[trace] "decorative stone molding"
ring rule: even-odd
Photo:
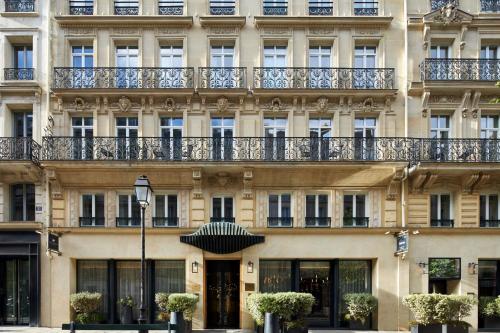
[[[216,108],[218,112],[225,112],[227,111],[229,107],[229,103],[228,99],[224,96],[222,96],[218,98],[216,104]]]
[[[490,179],[490,175],[481,172],[474,174],[470,175],[463,180],[463,184],[462,188],[464,193],[471,194],[473,194],[475,190],[479,187],[483,185]]]
[[[243,199],[252,199],[253,197],[253,177],[254,177],[253,173],[253,169],[245,169],[243,173]]]
[[[323,113],[327,111],[328,111],[329,102],[328,98],[323,96],[323,97],[318,98],[316,102],[316,110]]]
[[[435,16],[434,18],[434,22],[443,24],[444,25],[448,25],[452,23],[458,23],[462,22],[463,18],[462,16],[458,14],[458,8],[454,5],[451,3],[447,4],[447,5],[440,9],[440,14]]]
[[[415,177],[411,185],[411,191],[414,193],[423,193],[435,183],[438,177],[438,175],[428,172],[424,174],[420,174]]]
[[[203,198],[202,187],[202,170],[200,169],[194,169],[192,170],[193,190],[193,199],[199,199]]]
[[[122,96],[118,101],[117,105],[118,105],[119,110],[122,112],[128,112],[132,108],[132,104],[129,98],[125,96]]]
[[[427,118],[429,109],[429,106],[430,92],[424,92],[424,94],[422,96],[422,116],[423,118]]]
[[[402,170],[398,170],[393,177],[388,186],[386,192],[386,200],[391,201],[392,201],[396,200],[399,190],[402,181],[404,177],[404,171]]]
[[[271,100],[271,101],[267,106],[268,110],[271,111],[275,112],[279,112],[284,110],[286,106],[285,103],[283,103],[279,97],[276,97]]]
[[[56,173],[55,170],[49,169],[47,170],[46,171],[46,175],[50,185],[51,185],[51,195],[52,199],[58,200],[62,200],[63,198],[63,192],[62,187],[59,181]]]
[[[167,97],[162,106],[162,109],[168,112],[174,112],[177,110],[177,106],[175,101],[174,99],[169,97],[168,99]]]

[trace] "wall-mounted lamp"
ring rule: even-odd
[[[198,273],[199,271],[199,263],[196,261],[195,260],[192,264],[192,273]]]
[[[478,264],[476,263],[469,263],[468,266],[468,271],[470,275],[474,275],[477,274],[477,270]]]
[[[250,260],[247,264],[247,273],[253,273],[254,271],[254,263],[251,261]]]
[[[427,274],[426,267],[427,269],[428,263],[422,262],[421,261],[418,265],[421,269],[422,270],[422,274]]]

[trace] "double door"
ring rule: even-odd
[[[30,266],[29,259],[0,259],[0,325],[28,325],[30,322]]]

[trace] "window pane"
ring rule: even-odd
[[[348,327],[349,323],[345,318],[345,310],[344,295],[352,293],[371,293],[371,262],[364,260],[339,260],[339,295],[340,305],[337,311],[339,319],[339,326],[344,327]]]
[[[287,194],[285,194],[281,196],[281,217],[291,217],[291,196]]]
[[[155,196],[155,217],[165,217],[165,197],[162,195],[159,195]]]
[[[32,184],[26,184],[26,220],[29,221],[34,221],[35,219],[35,186]]]
[[[184,293],[185,291],[186,280],[185,275],[185,261],[176,260],[174,261],[155,261],[155,292],[174,293]]]
[[[365,195],[356,195],[356,217],[365,217],[366,213],[365,199]]]
[[[307,195],[306,198],[306,217],[316,217],[315,204],[316,200],[316,196],[312,195]]]
[[[451,217],[451,205],[450,196],[448,195],[441,195],[441,219],[445,220],[449,220]]]
[[[89,260],[79,261],[77,263],[77,292],[96,292],[101,293],[102,297],[101,307],[100,311],[104,318],[107,317],[108,309],[108,265],[106,261]]]
[[[212,217],[217,218],[223,217],[222,216],[222,198],[213,198],[212,203],[213,201],[213,208]]]
[[[178,217],[177,210],[177,195],[169,195],[168,198],[168,217]]]
[[[95,196],[95,217],[99,218],[103,218],[105,217],[104,202],[104,195],[102,194],[98,194],[96,195]]]
[[[233,198],[229,197],[227,198],[225,198],[224,217],[233,217]]]
[[[496,195],[490,195],[489,198],[489,219],[492,220],[498,220],[498,196]]]
[[[119,195],[119,217],[129,217],[128,206],[128,196],[126,195]]]
[[[480,219],[482,220],[486,220],[487,218],[487,208],[486,210],[487,199],[488,197],[484,195],[481,195],[480,198]]]
[[[277,217],[279,216],[279,212],[278,199],[279,201],[278,195],[269,195],[269,217]]]
[[[350,218],[353,217],[353,196],[351,195],[344,195],[344,217]]]
[[[439,218],[438,213],[438,196],[436,195],[431,195],[431,219],[437,219]]]
[[[292,265],[291,261],[279,261],[277,260],[269,261],[260,261],[259,266],[259,291],[263,293],[267,293],[282,292],[292,291]]]
[[[328,195],[319,195],[318,198],[318,210],[319,216],[317,217],[328,217]]]
[[[82,198],[82,217],[93,217],[92,214],[92,201],[93,195],[83,195]]]

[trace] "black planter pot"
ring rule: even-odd
[[[498,317],[486,317],[482,320],[484,320],[484,328],[489,329],[500,329],[500,318]]]
[[[192,321],[189,321],[185,320],[185,333],[192,333]]]
[[[468,327],[462,326],[447,325],[435,324],[431,324],[429,325],[420,325],[412,326],[411,329],[411,333],[468,333],[469,329]]]
[[[254,330],[255,333],[264,333],[264,326],[261,326],[257,325],[256,321],[254,324],[255,329]]]
[[[170,323],[176,325],[176,329],[171,331],[174,333],[186,333],[186,322],[183,315],[183,312],[171,312],[170,319]]]
[[[276,314],[272,313],[265,313],[264,333],[279,333],[280,331],[280,327],[279,318]]]
[[[121,324],[132,324],[133,322],[133,311],[132,307],[128,306],[123,306],[121,307],[120,316],[120,320]]]
[[[368,321],[364,323],[360,320],[349,320],[349,329],[354,330],[364,330],[368,329],[368,325],[367,323]]]
[[[308,332],[308,328],[306,327],[296,327],[298,328],[294,328],[286,329],[286,333],[306,333]]]

